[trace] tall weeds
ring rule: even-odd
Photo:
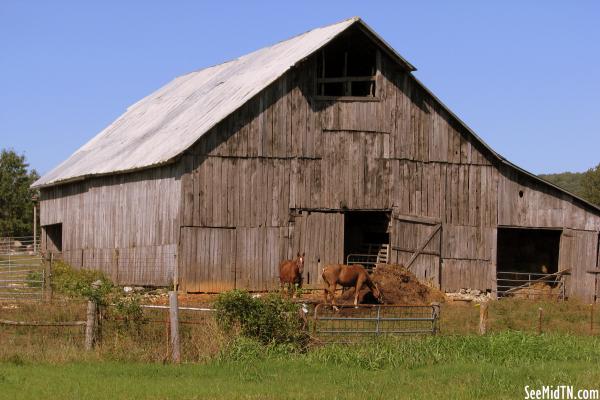
[[[315,349],[305,356],[313,362],[341,365],[354,365],[367,369],[379,369],[389,367],[398,367],[411,368],[428,365],[455,362],[473,363],[488,362],[505,365],[517,365],[525,363],[553,361],[580,361],[588,363],[600,363],[600,338],[576,337],[569,335],[536,335],[510,331],[486,336],[434,336],[411,338],[390,338],[363,345],[333,345]]]

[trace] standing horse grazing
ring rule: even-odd
[[[287,285],[293,288],[302,286],[303,278],[302,276],[304,268],[304,258],[305,252],[301,256],[299,252],[297,254],[297,258],[293,260],[285,260],[280,263],[279,268],[279,274],[280,282],[282,289]],[[295,295],[295,289],[294,292]]]
[[[357,306],[359,293],[364,284],[372,291],[374,296],[380,301],[382,296],[380,291],[371,279],[368,273],[362,265],[343,265],[338,264],[334,265],[328,265],[324,267],[322,277],[326,286],[324,292],[326,304],[331,295],[331,304],[335,306],[335,292],[337,283],[344,288],[349,287],[355,287],[354,305]]]

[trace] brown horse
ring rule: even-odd
[[[345,265],[337,264],[324,266],[322,277],[326,285],[324,292],[326,304],[331,296],[331,304],[335,306],[335,295],[336,285],[338,284],[344,288],[351,287],[355,287],[354,305],[357,306],[358,302],[359,293],[364,284],[367,286],[378,300],[381,301],[382,295],[380,291],[370,277],[368,273],[362,265]]]
[[[305,254],[303,252],[301,256],[299,252],[297,254],[297,258],[293,260],[285,260],[280,263],[279,268],[279,275],[281,288],[283,289],[288,286],[294,289],[297,287],[300,288],[303,282],[304,258]]]

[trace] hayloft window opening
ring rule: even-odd
[[[321,51],[318,56],[317,87],[317,95],[324,97],[357,97],[376,98],[377,49],[363,36],[357,32],[351,33],[339,39]]]

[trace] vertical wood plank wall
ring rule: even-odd
[[[182,263],[186,268],[179,269],[179,279],[182,284],[182,289],[188,291],[217,292],[235,289],[236,279],[236,230],[225,228],[182,227],[180,248],[181,254],[186,256]]]
[[[343,260],[343,209],[392,209],[396,214],[428,217],[442,222],[441,233],[428,247],[438,245],[440,256],[424,254],[415,263],[415,271],[423,278],[437,280],[446,291],[464,288],[493,289],[496,269],[496,230],[498,225],[554,227],[599,231],[600,218],[559,191],[534,182],[524,175],[502,165],[408,74],[399,70],[384,56],[378,78],[378,101],[324,101],[313,98],[315,59],[311,58],[274,83],[203,137],[187,154],[187,168],[182,180],[182,202],[183,224],[187,226],[229,227],[247,231],[237,241],[252,229],[257,232],[237,244],[245,248],[245,265],[254,265],[243,287],[258,288],[276,284],[278,260],[291,257],[298,251],[307,251],[306,277],[319,275],[318,266]],[[418,244],[400,238],[403,230],[399,228],[392,231],[392,242],[412,248]],[[280,229],[270,242],[264,239],[266,231]],[[401,261],[410,256],[401,252],[395,256]],[[525,196],[519,197],[519,190],[525,190]],[[320,282],[311,278],[311,286]],[[264,238],[257,245],[255,237]]]
[[[588,296],[588,281],[595,279],[582,271],[592,268],[598,254],[588,244],[599,237],[600,219],[598,212],[559,190],[540,183],[517,170],[502,163],[453,117],[415,78],[381,54],[381,68],[378,72],[376,101],[343,101],[321,100],[314,98],[315,56],[306,59],[204,135],[176,164],[139,173],[94,179],[43,190],[41,224],[63,223],[65,256],[75,265],[111,267],[97,260],[118,259],[118,269],[110,272],[122,282],[146,284],[167,282],[177,263],[181,282],[190,291],[210,290],[233,286],[260,291],[278,285],[278,262],[305,250],[307,256],[306,276],[312,285],[319,285],[319,265],[343,262],[343,210],[392,210],[392,215],[425,216],[443,224],[435,243],[440,254],[425,254],[415,263],[418,275],[438,280],[444,290],[456,290],[462,288],[493,289],[496,270],[496,240],[497,226],[549,227],[574,230],[571,248],[589,251],[590,257],[579,256],[565,244],[561,265],[577,266],[579,272],[572,277],[574,291]],[[220,238],[219,248],[236,250],[233,272],[223,275],[198,275],[193,268],[214,268],[213,238]],[[419,246],[406,236],[413,228],[398,226],[392,229],[391,243],[398,246]],[[166,261],[164,265],[145,271],[137,261],[148,257]],[[401,261],[409,255],[400,252],[393,257]],[[224,275],[235,282],[216,281]]]
[[[441,240],[442,233],[437,224],[408,221],[397,218],[393,218],[391,236],[391,262],[407,265],[414,253],[419,250],[428,238],[433,234],[429,242],[423,249],[421,253],[413,262],[410,267],[412,271],[424,281],[436,287],[440,286],[440,272]]]
[[[62,258],[74,267],[104,270],[117,282],[127,284],[164,286],[171,283],[177,264],[177,245],[179,238],[180,171],[178,164],[130,174],[102,177],[76,183],[57,186],[41,190],[40,221],[42,226],[62,222]]]

